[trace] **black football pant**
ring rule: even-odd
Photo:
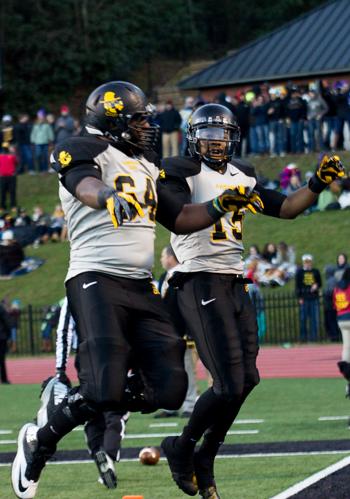
[[[198,399],[188,425],[185,429],[185,435],[193,440],[198,441],[205,431],[210,432],[212,438],[221,443],[238,413],[244,401],[253,388],[259,383],[259,375],[256,365],[256,359],[258,352],[258,340],[255,310],[249,296],[246,284],[241,279],[228,274],[196,273],[178,289],[178,303],[189,332],[195,341],[200,359],[213,377],[213,386]]]
[[[125,425],[128,418],[128,413],[123,415],[113,411],[106,411],[99,414],[85,425],[84,429],[89,450],[93,457],[102,447],[113,460],[119,460],[121,441],[124,435]]]
[[[0,374],[1,382],[3,383],[7,383],[8,381],[6,366],[5,360],[7,349],[7,340],[5,339],[1,339],[0,342]]]
[[[2,209],[6,209],[7,205],[6,200],[8,194],[10,199],[9,206],[11,208],[16,207],[16,183],[17,181],[16,176],[4,176],[0,178],[0,203]]]
[[[70,309],[76,324],[79,337],[79,368],[78,373],[80,384],[79,392],[85,399],[104,410],[119,410],[124,393],[128,371],[131,361],[138,367],[145,385],[145,396],[151,408],[178,409],[184,400],[187,388],[187,378],[183,362],[185,343],[176,333],[159,294],[148,279],[141,280],[121,278],[95,272],[86,272],[67,281],[67,293]]]

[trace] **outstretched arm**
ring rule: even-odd
[[[317,199],[319,194],[331,183],[335,180],[345,176],[344,168],[338,156],[329,157],[325,156],[317,170],[307,185],[299,189],[293,193],[287,196],[272,190],[262,188],[261,186],[257,186],[257,189],[265,206],[264,209],[264,214],[286,219],[293,219],[312,205]]]

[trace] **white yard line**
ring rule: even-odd
[[[349,454],[350,450],[334,451],[320,451],[308,452],[266,453],[244,454],[238,454],[218,455],[217,458],[222,459],[257,458],[278,457],[295,457],[313,455],[334,455]],[[88,464],[94,462],[88,458],[84,460],[54,461],[46,463],[48,464],[60,464],[58,465],[67,464]],[[122,458],[121,461],[124,462],[137,462],[140,460],[137,458]],[[0,467],[10,466],[12,463],[0,463]],[[282,499],[278,496],[270,499]],[[160,458],[161,461],[165,461],[165,458]]]
[[[177,427],[178,425],[178,423],[174,423],[176,422],[172,423],[155,423],[149,424],[150,429],[151,428],[164,427]]]
[[[12,444],[16,444],[17,442],[17,440],[0,440],[0,445]]]
[[[321,421],[329,421],[344,420],[348,420],[349,418],[349,416],[325,416],[323,417],[319,417],[318,420]]]
[[[6,429],[2,430],[0,428],[0,435],[10,434],[13,433],[13,430],[4,430]]]
[[[235,420],[233,424],[260,424],[265,422],[265,420],[263,419],[237,419],[239,420]]]
[[[145,433],[135,434],[127,433],[124,438],[127,439],[142,439],[162,437],[169,436],[178,436],[182,433],[178,432],[174,433],[163,432],[165,433]],[[227,435],[237,435],[254,434],[258,434],[260,430],[232,430],[227,433]],[[73,430],[74,431],[79,431],[83,430],[83,427],[78,427]]]
[[[350,463],[350,456],[347,456],[338,462],[334,464],[327,467],[319,472],[314,474],[302,481],[296,484],[277,495],[272,497],[271,499],[287,499],[291,497],[310,486],[314,484],[333,473],[349,465]]]

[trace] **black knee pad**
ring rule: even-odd
[[[63,413],[73,422],[77,425],[82,424],[95,416],[97,412],[97,408],[92,404],[85,399],[78,391],[79,387],[75,387],[69,391],[68,395],[62,403],[63,405]]]

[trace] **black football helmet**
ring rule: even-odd
[[[240,129],[234,115],[226,106],[218,104],[206,104],[195,110],[189,120],[187,136],[189,144],[189,149],[192,156],[197,156],[213,169],[218,170],[225,164],[230,161],[234,153],[236,146],[240,140]]]
[[[151,120],[154,113],[152,105],[147,103],[147,98],[141,89],[132,83],[121,81],[113,81],[104,84],[95,89],[88,98],[86,104],[86,117],[85,121],[88,131],[93,134],[95,129],[100,132],[109,139],[119,143],[123,142],[131,145],[142,151],[153,149],[156,143],[158,134],[159,127]],[[92,131],[88,130],[92,127]]]

